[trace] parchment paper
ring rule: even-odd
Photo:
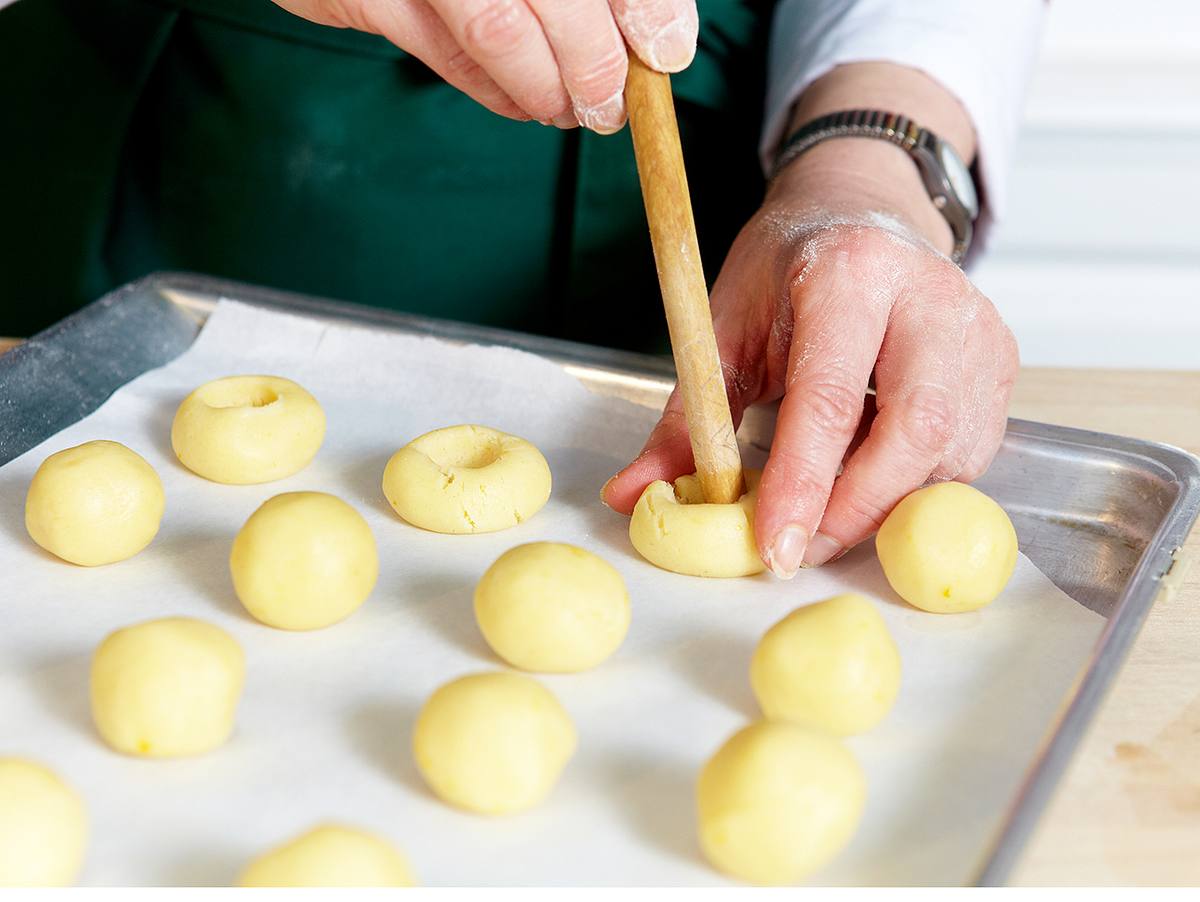
[[[54,767],[82,792],[91,811],[92,839],[83,880],[90,884],[222,884],[232,881],[248,858],[322,819],[340,819],[382,832],[406,851],[421,882],[431,884],[710,884],[724,881],[704,863],[695,838],[692,783],[701,764],[727,736],[757,715],[746,669],[755,642],[766,628],[798,605],[851,589],[874,597],[901,649],[905,671],[899,702],[880,727],[849,742],[868,774],[870,799],[853,844],[814,880],[821,883],[955,883],[969,879],[1063,697],[1104,623],[1057,589],[1024,557],[1003,597],[981,612],[940,617],[911,609],[890,592],[870,546],[785,584],[771,577],[709,581],[663,572],[638,558],[627,540],[627,521],[598,502],[599,486],[638,450],[656,416],[633,404],[595,396],[549,361],[519,352],[369,332],[223,303],[187,354],[121,389],[98,411],[0,470],[0,754],[28,755]],[[474,625],[470,595],[479,576],[506,548],[542,539],[572,542],[603,555],[624,574],[633,600],[633,628],[617,655],[590,673],[541,678],[572,714],[580,735],[579,750],[547,803],[524,815],[491,819],[458,812],[436,801],[424,787],[410,756],[411,729],[420,704],[437,685],[465,673],[499,667]],[[187,614],[217,623],[241,641],[249,659],[247,684],[235,734],[227,746],[204,757],[170,761],[136,760],[110,751],[94,733],[87,705],[90,653],[108,632],[133,622]],[[261,502],[280,492],[307,489],[334,492],[365,514],[381,550],[381,576],[374,594],[353,618],[321,632],[289,633],[262,626],[245,614],[232,592],[227,560],[234,533]],[[481,536],[438,536],[404,524],[389,509],[379,487],[385,461],[404,442],[434,427],[479,422],[529,438],[546,454],[554,475],[553,499],[536,517],[514,529]],[[99,437],[123,442],[147,458],[163,478],[168,501],[161,532],[149,548],[131,560],[93,570],[68,565],[39,550],[23,530],[23,497],[36,466],[51,452]],[[312,390],[328,412],[328,438],[313,465],[294,477],[264,486],[232,487],[207,482],[179,466],[169,445],[170,423],[179,400],[205,380],[248,371],[284,375]]]

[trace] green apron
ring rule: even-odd
[[[187,270],[368,304],[633,349],[661,349],[665,331],[628,131],[606,137],[505,120],[486,111],[380,37],[313,25],[260,0],[20,0],[0,13],[0,204],[0,334],[30,334],[122,283],[159,269]],[[702,27],[698,59],[674,81],[701,245],[711,282],[735,233],[761,200],[762,178],[757,159],[769,3],[700,0]]]

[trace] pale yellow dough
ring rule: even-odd
[[[726,874],[751,883],[773,885],[796,883],[826,864],[849,842],[860,820],[866,793],[865,779],[858,763],[837,738],[789,723],[761,721],[744,728],[732,736],[703,767],[696,787],[701,845],[711,863]]]
[[[504,553],[485,573],[475,589],[474,605],[477,622],[488,644],[505,662],[525,670],[548,672],[575,672],[594,667],[613,653],[623,641],[630,623],[630,601],[624,582],[617,570],[598,556],[570,544],[539,542],[518,546]]]
[[[766,632],[755,650],[750,669],[752,685],[766,719],[788,721],[843,736],[864,732],[882,720],[893,706],[900,685],[901,663],[898,650],[879,612],[869,600],[857,594],[844,594],[796,609]]]
[[[205,479],[225,484],[255,484],[277,480],[297,473],[309,464],[322,444],[326,426],[325,414],[316,399],[298,384],[280,376],[244,375],[216,379],[197,388],[180,404],[173,422],[171,436],[173,449],[182,464]]]
[[[397,514],[411,524],[430,531],[449,534],[485,533],[512,527],[532,517],[546,504],[551,492],[551,472],[543,455],[527,440],[479,425],[461,425],[438,429],[416,438],[393,455],[385,467],[382,483],[383,492]]]
[[[238,883],[243,887],[412,887],[414,882],[407,860],[384,838],[364,830],[326,822],[268,851],[251,862],[240,876]]]
[[[464,676],[440,687],[430,697],[419,714],[413,742],[416,764],[431,789],[447,803],[473,812],[492,815],[515,813],[532,807],[547,797],[576,748],[576,733],[571,720],[556,698],[533,678],[515,673],[493,672]]]
[[[148,545],[158,532],[166,501],[161,480],[152,466],[130,449],[113,441],[92,441],[56,453],[47,458],[36,471],[27,493],[25,513],[27,531],[38,545],[66,561],[85,566],[97,566],[130,558]]]
[[[956,482],[946,482],[917,490],[902,500],[884,520],[876,539],[876,550],[885,574],[893,589],[907,602],[928,612],[949,613],[975,610],[992,602],[1004,589],[1014,570],[1018,554],[1018,541],[1014,527],[1004,510],[991,498],[971,486]]]
[[[645,559],[661,568],[681,574],[708,577],[735,577],[755,575],[764,569],[754,538],[754,515],[760,471],[747,469],[745,473],[747,491],[738,502],[731,504],[704,503],[699,481],[694,475],[681,477],[672,485],[664,481],[656,481],[647,486],[634,508],[629,527],[630,539],[635,548]]]
[[[83,863],[88,833],[87,814],[81,798],[52,771],[36,762],[15,758],[0,758],[0,887],[64,887],[74,884]]]
[[[221,746],[231,735],[244,682],[245,666],[243,651],[233,638],[216,626],[192,618],[174,617],[151,621],[120,629],[108,636],[95,651],[91,669],[91,700],[93,719],[102,737],[115,749],[128,755],[161,758],[197,755]]]
[[[261,622],[281,629],[306,630],[321,628],[343,620],[359,608],[374,588],[379,568],[376,544],[368,524],[353,507],[332,495],[313,491],[281,494],[269,499],[248,519],[234,540],[229,563],[236,594],[248,611]]]

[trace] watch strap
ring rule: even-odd
[[[772,180],[789,164],[812,147],[828,139],[838,137],[864,137],[885,140],[905,150],[918,166],[935,205],[950,224],[954,240],[951,260],[961,265],[973,235],[973,213],[964,211],[955,219],[948,215],[946,196],[935,196],[933,187],[929,184],[926,160],[934,156],[927,152],[940,143],[936,136],[907,117],[899,114],[876,110],[859,109],[836,112],[819,117],[807,123],[789,137],[777,157],[771,175]]]
[[[807,123],[791,135],[777,157],[772,173],[772,179],[794,159],[822,141],[834,137],[868,137],[886,140],[910,151],[917,146],[928,133],[909,118],[903,115],[874,110],[851,110],[832,113],[817,118]]]

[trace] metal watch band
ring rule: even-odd
[[[960,264],[965,256],[973,233],[973,213],[965,217],[949,215],[946,196],[935,194],[931,188],[926,170],[926,159],[936,158],[935,148],[942,143],[933,133],[921,127],[908,117],[883,111],[862,109],[836,112],[819,117],[807,123],[790,136],[777,156],[771,175],[772,180],[795,159],[816,145],[828,139],[838,137],[865,137],[885,140],[905,150],[918,165],[932,201],[950,225],[955,243],[952,255],[953,262]]]
[[[853,136],[877,138],[889,141],[907,150],[916,146],[924,131],[907,117],[898,114],[868,110],[849,110],[825,115],[811,121],[803,126],[789,138],[776,160],[772,173],[772,179],[793,160],[820,142],[833,137]]]

